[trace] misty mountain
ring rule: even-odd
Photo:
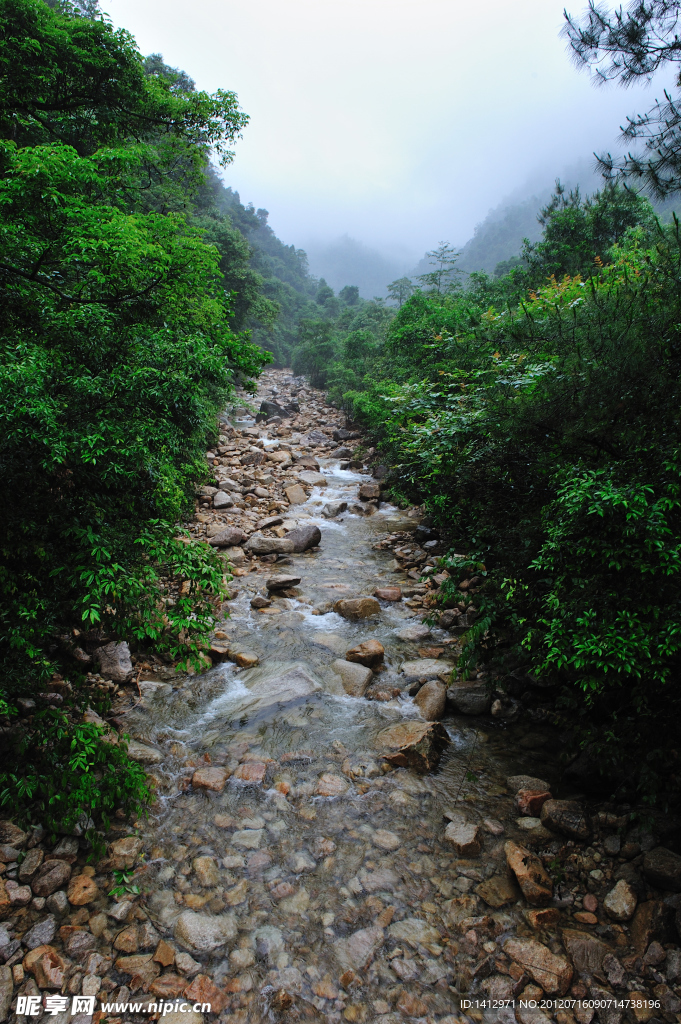
[[[330,243],[311,242],[304,248],[307,254],[311,273],[316,277],[323,277],[336,292],[346,285],[357,285],[361,296],[368,299],[378,296],[385,296],[388,284],[405,273],[411,264],[410,260],[402,261],[388,258],[378,251],[367,246],[346,235]]]

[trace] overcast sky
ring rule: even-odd
[[[224,179],[247,201],[270,210],[270,224],[285,242],[303,246],[313,239],[328,241],[346,233],[393,256],[420,254],[443,238],[462,245],[480,220],[509,193],[531,182],[545,183],[594,151],[612,148],[625,115],[647,105],[661,89],[596,88],[571,64],[561,32],[564,0],[489,0],[485,3],[454,0],[181,0],[100,0],[113,22],[133,32],[143,53],[161,52],[168,64],[185,69],[202,89],[234,89],[251,120]],[[577,0],[567,8],[580,13],[585,0]]]

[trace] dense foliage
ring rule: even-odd
[[[1,0],[0,13],[0,265],[2,276],[0,331],[0,632],[2,685],[0,709],[13,724],[4,747],[3,800],[11,809],[27,802],[51,824],[145,800],[142,770],[127,760],[123,747],[102,743],[95,723],[73,729],[74,716],[83,702],[77,665],[68,661],[68,638],[74,628],[154,646],[174,658],[199,653],[223,589],[223,566],[207,547],[189,544],[177,527],[206,471],[205,452],[221,408],[237,381],[247,386],[267,358],[244,334],[234,333],[253,311],[264,317],[275,312],[261,296],[244,237],[206,200],[208,157],[213,150],[225,161],[246,120],[231,92],[208,95],[157,59],[144,62],[130,36],[100,19],[52,10],[40,0]],[[45,698],[56,670],[69,678],[65,704]],[[163,599],[170,580],[188,582],[187,595],[174,604]]]
[[[368,426],[390,467],[393,495],[425,503],[457,553],[463,553],[487,572],[478,620],[467,636],[464,660],[509,658],[553,688],[555,713],[580,744],[608,750],[600,762],[612,785],[653,795],[657,786],[669,786],[669,768],[675,766],[680,707],[677,676],[681,665],[681,499],[680,364],[681,242],[678,223],[659,225],[647,201],[610,184],[587,200],[559,189],[542,213],[543,239],[525,247],[523,260],[506,276],[474,275],[469,288],[420,289],[395,312],[383,333],[364,337],[365,373],[351,356],[350,337],[337,344],[326,376],[332,390],[343,380],[360,380],[339,397],[352,417]]]

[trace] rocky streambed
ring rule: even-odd
[[[30,1018],[68,1022],[74,1015],[47,997],[95,996],[95,1018],[141,1020],[160,1015],[174,1022],[292,1020],[365,1022],[514,1020],[522,1024],[679,1020],[681,864],[659,827],[639,824],[628,805],[590,802],[560,779],[559,742],[534,694],[515,696],[482,670],[461,679],[454,670],[461,636],[476,618],[475,596],[482,581],[463,573],[443,614],[435,598],[447,576],[437,564],[439,541],[418,509],[399,510],[381,499],[380,473],[359,438],[321,396],[283,370],[263,373],[255,402],[225,412],[218,447],[207,455],[215,483],[201,489],[191,533],[221,550],[235,575],[204,673],[188,675],[151,658],[130,660],[125,644],[80,651],[92,664],[91,684],[114,693],[111,725],[133,737],[129,751],[146,767],[157,796],[149,820],[115,822],[105,859],[93,863],[83,836],[68,835],[49,848],[39,828],[28,835],[9,822],[0,822],[0,1020],[15,1019],[19,997],[39,997]],[[102,1010],[104,1004],[136,1004],[136,1010]]]

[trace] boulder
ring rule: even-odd
[[[296,483],[285,488],[284,492],[288,500],[290,505],[303,505],[307,500],[307,495],[304,489],[300,484]]]
[[[373,677],[373,673],[370,668],[358,663],[337,659],[332,663],[331,668],[341,679],[343,687],[346,693],[354,697],[363,697],[366,690]]]
[[[333,502],[330,502],[322,508],[322,516],[326,518],[334,518],[346,511],[348,507],[348,503],[344,501],[337,501]]]
[[[540,859],[524,847],[512,841],[507,841],[504,846],[504,851],[508,866],[514,874],[527,902],[536,906],[546,905],[551,899],[553,894],[553,884]]]
[[[380,600],[392,602],[402,601],[402,592],[400,586],[378,587],[374,592],[374,596]]]
[[[285,418],[291,414],[275,402],[267,400],[263,400],[259,411],[268,419],[275,416]]]
[[[190,911],[185,911],[179,915],[174,928],[174,938],[182,947],[190,952],[208,953],[220,947],[233,940],[237,933],[237,926],[234,916],[230,914],[211,915]]]
[[[359,487],[358,496],[361,501],[375,500],[380,499],[381,492],[380,485],[377,481],[372,480],[364,483]]]
[[[322,691],[322,687],[312,675],[307,665],[300,663],[269,662],[262,666],[248,669],[239,675],[239,680],[250,692],[237,694],[230,705],[225,705],[225,712],[235,716],[247,713],[258,714],[280,704],[289,703]]]
[[[681,892],[681,856],[664,847],[657,847],[645,853],[642,868],[646,880],[659,889],[675,892]]]
[[[604,908],[610,917],[617,921],[628,921],[633,915],[636,909],[637,902],[637,898],[636,894],[630,885],[624,879],[620,879],[614,887],[605,897],[603,903]]]
[[[431,680],[421,687],[414,699],[415,702],[419,708],[422,716],[426,721],[438,721],[444,716],[446,701],[446,688],[444,684],[438,680]]]
[[[101,675],[105,678],[110,679],[116,683],[124,683],[131,679],[133,670],[129,647],[126,642],[112,642],[97,649],[94,656],[99,663]]]
[[[409,681],[416,681],[420,679],[436,678],[449,671],[453,668],[453,664],[436,659],[429,658],[404,662],[401,667],[401,673]]]
[[[386,760],[399,766],[411,767],[424,772],[431,771],[438,763],[442,752],[450,741],[447,732],[440,723],[430,723],[413,720],[408,720],[393,724],[382,730],[376,738],[376,745]]]
[[[333,607],[334,612],[351,621],[357,621],[368,618],[374,615],[380,614],[381,609],[379,603],[375,598],[369,597],[357,597],[359,598],[342,599],[336,602]]]
[[[208,542],[211,546],[222,547],[229,547],[241,545],[248,539],[243,530],[237,527],[226,527],[210,538]]]
[[[578,801],[550,799],[544,803],[541,810],[541,821],[544,826],[553,831],[566,836],[571,839],[579,841],[588,841],[591,836],[591,827],[582,805]]]
[[[288,532],[285,539],[293,543],[293,551],[298,554],[321,544],[321,532],[318,526],[311,523],[305,523]]]
[[[278,554],[284,554],[293,553],[294,549],[294,544],[289,538],[268,537],[256,532],[248,540],[245,545],[245,549],[257,555],[277,553]]]
[[[234,500],[228,492],[224,490],[219,490],[213,497],[213,507],[217,509],[222,509],[232,507],[234,504]]]
[[[304,470],[298,473],[299,480],[305,485],[313,487],[326,487],[328,482],[323,474],[310,470]]]
[[[478,825],[465,819],[462,815],[455,814],[445,830],[444,838],[453,845],[459,856],[468,858],[477,856],[481,853],[480,830]]]
[[[347,651],[345,655],[346,661],[358,663],[368,667],[373,668],[383,662],[385,651],[383,646],[378,640],[368,640]]]
[[[446,690],[447,699],[457,713],[468,715],[478,715],[485,714],[489,711],[492,701],[492,694],[487,684],[474,681],[464,681],[458,680]]]
[[[358,439],[361,435],[359,431],[355,431],[344,428],[341,428],[334,430],[332,436],[334,441],[344,441]]]
[[[565,995],[572,979],[573,969],[568,960],[551,952],[549,948],[541,943],[531,939],[510,938],[503,945],[504,953],[524,970],[544,991],[548,995]]]
[[[301,581],[301,577],[293,575],[280,575],[275,577],[271,577],[266,580],[266,589],[270,592],[274,592],[297,586]]]

